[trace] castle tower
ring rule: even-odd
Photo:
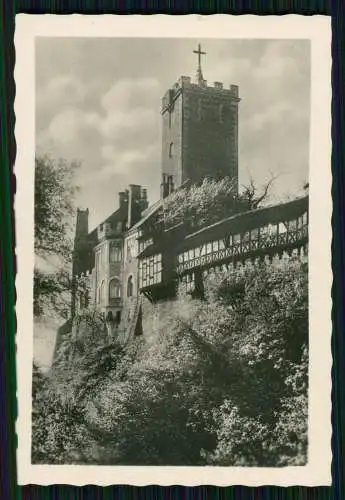
[[[81,268],[83,259],[85,253],[88,249],[88,239],[87,241],[88,233],[88,224],[89,210],[87,209],[85,210],[77,209],[77,213],[76,228],[74,242],[73,268],[73,275],[79,274],[81,272],[85,270]]]
[[[213,86],[208,86],[201,69],[201,55],[205,54],[198,45],[198,50],[194,51],[198,56],[198,63],[196,79],[194,84],[189,77],[182,76],[166,93],[163,98],[161,111],[163,123],[162,132],[162,178],[172,177],[175,188],[179,187],[187,178],[196,183],[207,176],[218,179],[227,176],[238,179],[238,104],[240,100],[237,85],[232,85],[227,89],[219,82],[214,82]]]
[[[88,227],[89,209],[83,210],[78,208],[77,211],[76,228],[75,232],[74,245],[72,257],[72,282],[71,305],[71,314],[74,318],[76,307],[76,278],[80,273],[85,271],[84,267],[86,266],[89,258],[90,250],[88,240]]]

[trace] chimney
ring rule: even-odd
[[[138,222],[141,216],[141,186],[132,184],[129,186],[128,209],[128,229],[132,226],[137,222]]]
[[[163,199],[167,197],[169,193],[168,188],[169,188],[168,184],[168,180],[170,176],[168,176],[168,174],[163,173],[162,176],[161,188],[160,192],[161,196],[161,199]]]
[[[77,211],[76,229],[75,236],[75,240],[78,240],[87,236],[89,231],[88,230],[88,221],[89,211],[88,209],[84,210],[82,210],[78,208]]]
[[[142,211],[146,209],[148,207],[147,190],[146,188],[142,188],[141,191],[141,209]]]
[[[122,208],[128,201],[128,193],[124,192],[120,192],[118,193],[119,199],[119,208]]]

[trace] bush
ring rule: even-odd
[[[161,323],[156,341],[148,346],[140,337],[123,349],[113,344],[98,345],[97,334],[85,340],[87,347],[81,350],[68,365],[60,363],[37,397],[34,430],[35,456],[38,461],[135,465],[220,465],[279,466],[304,464],[307,459],[308,335],[308,292],[307,267],[297,259],[234,268],[210,277],[205,284],[206,300],[187,302],[181,297]]]

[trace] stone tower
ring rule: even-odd
[[[89,209],[83,210],[78,208],[77,210],[76,231],[75,231],[73,263],[73,274],[76,275],[84,271],[83,265],[85,265],[85,257],[89,250],[88,237],[88,225]]]
[[[89,209],[83,210],[78,208],[77,211],[76,227],[72,259],[72,282],[71,305],[71,315],[74,317],[76,305],[75,303],[76,299],[76,278],[80,273],[85,271],[85,267],[88,267],[88,262],[90,259],[91,252],[88,240],[88,227]]]
[[[216,82],[210,87],[204,79],[201,68],[200,57],[203,53],[199,45],[198,50],[194,51],[198,56],[198,65],[196,83],[191,82],[191,78],[183,76],[166,93],[163,98],[161,111],[163,123],[162,132],[162,179],[171,179],[176,189],[187,179],[197,182],[207,176],[218,179],[227,176],[238,179],[238,115],[239,91],[237,85],[232,85],[228,88],[224,88],[222,83]]]

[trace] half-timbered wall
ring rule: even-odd
[[[287,247],[296,244],[308,237],[308,216],[306,211],[304,214],[295,219],[288,221],[260,226],[249,231],[245,231],[232,234],[226,234],[220,238],[209,241],[178,254],[177,259],[177,270],[178,274],[182,274],[189,270],[206,266],[229,259],[259,251],[269,250],[271,248]]]
[[[139,261],[139,289],[143,288],[161,283],[162,281],[162,253],[157,253],[157,254],[144,258]]]

